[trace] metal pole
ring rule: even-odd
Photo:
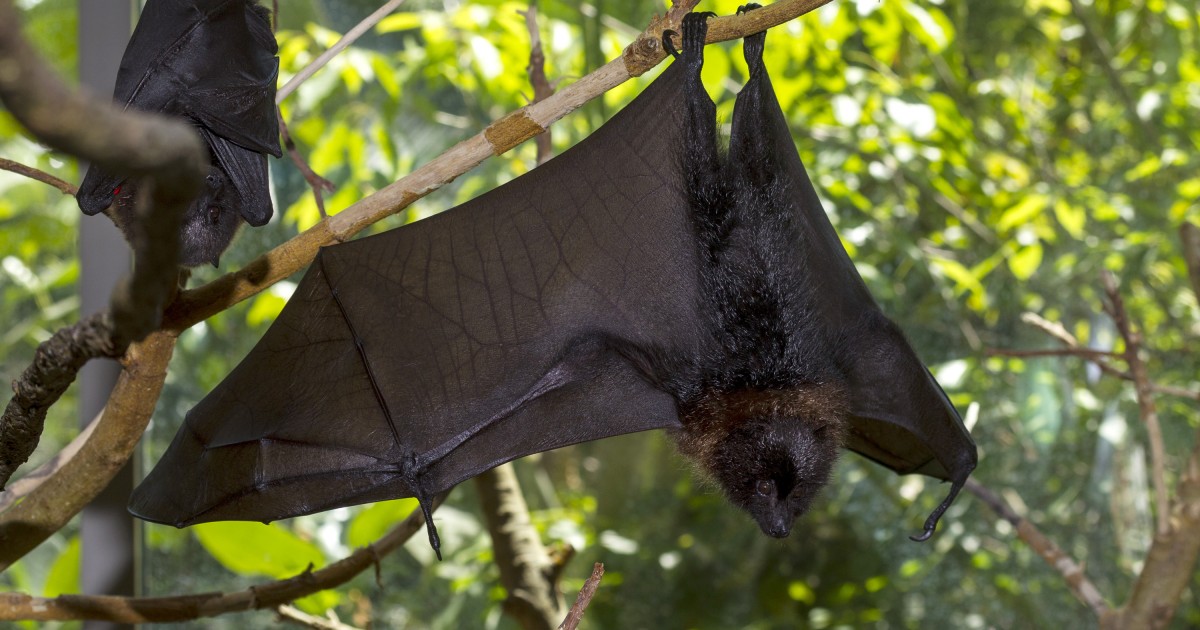
[[[108,487],[81,513],[81,591],[88,594],[135,595],[135,539],[137,535],[132,518],[125,509],[134,481],[132,463],[125,466]],[[134,10],[134,0],[78,0],[78,39],[80,84],[103,98],[111,97],[120,60],[132,30]],[[130,266],[129,248],[116,228],[106,216],[89,217],[81,215],[79,240],[81,313],[88,314],[107,308],[109,296],[118,279]],[[86,425],[102,410],[120,370],[115,360],[91,361],[79,375],[79,407],[81,424]],[[107,630],[133,627],[127,624],[88,621],[84,623],[85,630]]]

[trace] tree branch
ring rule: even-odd
[[[158,399],[176,338],[164,333],[154,333],[145,340],[130,346],[123,359],[123,369],[94,432],[75,456],[68,461],[52,476],[46,479],[12,508],[0,514],[0,571],[5,569],[62,527],[103,489],[126,462],[144,431]]]
[[[478,475],[475,479],[502,582],[508,594],[502,609],[527,630],[550,630],[561,619],[566,608],[557,584],[550,580],[553,564],[530,520],[528,510],[511,462]]]
[[[1162,536],[1169,532],[1170,503],[1165,478],[1165,451],[1160,423],[1151,390],[1147,368],[1140,355],[1142,336],[1140,332],[1133,329],[1126,312],[1113,275],[1106,271],[1101,273],[1101,281],[1109,300],[1114,321],[1125,342],[1125,359],[1132,375],[1141,419],[1146,426],[1152,461],[1152,481],[1156,496],[1157,533]]]
[[[160,597],[133,597],[66,595],[55,598],[39,598],[20,593],[0,593],[0,620],[60,621],[86,619],[111,621],[121,623],[179,622],[243,611],[271,609],[317,592],[343,584],[370,567],[375,566],[379,559],[398,548],[424,526],[422,511],[418,509],[375,543],[359,549],[344,559],[316,571],[308,570],[293,578],[265,583],[232,593],[213,593]],[[434,499],[432,508],[436,510],[446,498],[444,494]]]
[[[352,28],[330,48],[322,53],[318,57],[290,79],[285,85],[278,89],[275,100],[277,106],[298,88],[302,83],[310,78],[338,54],[351,45],[388,15],[395,11],[406,0],[390,0]]]
[[[0,158],[0,170],[4,170],[15,173],[46,184],[56,188],[64,194],[71,195],[75,195],[77,191],[77,186],[35,168],[27,166],[11,160]]]
[[[164,326],[171,330],[182,330],[258,293],[310,264],[319,247],[345,241],[369,225],[402,210],[415,201],[453,180],[491,156],[500,154],[544,131],[551,124],[595,97],[660,63],[666,57],[660,43],[662,30],[669,28],[678,29],[682,17],[699,0],[687,0],[676,4],[665,17],[654,19],[640,37],[627,47],[623,55],[545,100],[513,112],[490,125],[481,133],[460,143],[406,176],[260,256],[242,269],[193,290],[184,292],[164,314]],[[718,17],[709,21],[707,43],[731,40],[781,24],[826,4],[831,0],[781,0],[763,8],[737,16]]]
[[[585,611],[597,591],[604,572],[604,564],[595,562],[592,574],[585,582],[575,602],[572,606],[567,616],[559,627],[559,630],[575,630],[581,621]]]
[[[966,481],[965,488],[980,499],[1001,518],[1013,525],[1019,538],[1027,544],[1049,565],[1061,575],[1073,594],[1099,617],[1109,614],[1110,610],[1102,595],[1086,576],[1081,567],[1040,531],[1032,522],[1016,513],[1005,500],[972,477]]]

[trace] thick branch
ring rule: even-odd
[[[1109,613],[1110,609],[1096,587],[1088,580],[1081,567],[1040,531],[1033,523],[1017,514],[1001,497],[972,478],[967,480],[965,488],[984,502],[1001,518],[1013,525],[1019,538],[1025,542],[1048,564],[1061,575],[1073,594],[1084,604],[1091,608],[1097,616],[1102,617]]]
[[[88,317],[73,326],[59,330],[50,339],[38,345],[32,363],[13,384],[14,395],[0,417],[0,480],[0,490],[19,466],[29,459],[38,443],[49,407],[58,400],[74,380],[80,368],[92,358],[117,356],[112,343],[112,323],[106,312]]]
[[[5,569],[62,527],[103,489],[126,462],[144,431],[158,398],[176,337],[156,332],[142,342],[132,345],[125,355],[123,369],[101,418],[93,433],[77,454],[15,506],[0,515],[0,570]]]
[[[501,581],[508,594],[503,609],[527,630],[549,630],[555,627],[567,610],[557,584],[549,579],[555,572],[549,556],[530,520],[528,508],[524,500],[512,464],[508,463],[481,474],[475,478],[488,530],[492,538],[495,560],[500,572]]]
[[[1169,625],[1184,591],[1191,584],[1200,554],[1200,490],[1200,433],[1197,433],[1196,442],[1177,487],[1177,492],[1171,514],[1167,533],[1156,534],[1133,589],[1132,595],[1124,607],[1102,620],[1102,628],[1113,630],[1129,628],[1164,628]]]
[[[19,593],[0,594],[0,620],[62,621],[84,619],[113,621],[120,623],[179,622],[235,612],[274,608],[311,594],[343,584],[368,568],[376,565],[380,559],[400,546],[425,526],[421,510],[415,510],[410,516],[373,544],[357,550],[349,556],[320,570],[308,571],[290,579],[265,583],[238,592],[159,597],[129,597],[66,595],[50,599],[33,597]],[[434,499],[433,510],[445,500],[443,495]]]
[[[259,257],[242,269],[182,295],[166,312],[163,325],[173,330],[182,330],[258,293],[309,264],[320,247],[345,241],[369,225],[404,209],[413,202],[446,184],[491,156],[500,154],[544,131],[551,124],[595,97],[660,63],[666,57],[660,42],[662,30],[669,28],[678,30],[681,18],[698,0],[688,0],[674,6],[666,17],[654,20],[638,39],[629,46],[623,55],[540,103],[530,105],[501,118],[479,134],[460,143],[415,171]],[[710,20],[707,41],[711,43],[735,39],[783,23],[825,5],[831,0],[783,0],[739,16],[726,16]]]

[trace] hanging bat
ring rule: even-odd
[[[278,68],[277,47],[269,22],[268,12],[254,0],[148,0],[126,49],[117,76],[114,99],[124,107],[182,117],[194,125],[209,149],[212,165],[200,195],[188,208],[181,224],[181,265],[193,266],[208,262],[215,265],[244,221],[256,227],[266,224],[273,212],[268,187],[266,154],[281,156],[274,105]],[[76,197],[82,211],[89,216],[104,211],[131,242],[134,238],[136,182],[119,173],[110,173],[93,166],[88,169]]]
[[[216,520],[267,521],[384,499],[416,497],[427,511],[430,498],[483,471],[524,455],[620,434],[662,428],[771,536],[783,537],[826,482],[841,445],[900,473],[920,473],[953,482],[950,495],[928,519],[922,539],[929,536],[976,464],[976,447],[951,403],[895,325],[880,313],[827,219],[797,153],[762,61],[764,33],[745,39],[750,78],[736,100],[727,158],[718,155],[714,105],[700,82],[706,17],[693,13],[684,20],[681,57],[627,107],[580,144],[520,178],[450,211],[386,233],[322,249],[271,329],[229,377],[190,411],[169,449],[132,497],[130,510],[140,518],[180,526]]]

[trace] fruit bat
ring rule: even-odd
[[[125,51],[117,76],[114,99],[123,107],[182,117],[194,125],[208,147],[212,165],[200,195],[187,209],[181,225],[181,264],[192,267],[209,261],[215,265],[243,222],[263,226],[273,214],[268,185],[266,154],[281,157],[274,102],[278,69],[277,46],[271,29],[267,10],[254,0],[148,0]],[[134,240],[136,182],[119,173],[110,173],[94,166],[89,168],[76,196],[81,210],[89,216],[104,211],[130,240]]]
[[[762,62],[764,33],[745,39],[750,78],[736,99],[727,157],[718,152],[714,105],[700,82],[706,18],[692,13],[684,21],[681,56],[639,96],[582,143],[518,179],[444,213],[379,235],[323,248],[265,337],[219,386],[190,411],[168,450],[132,496],[130,510],[142,519],[181,526],[216,520],[268,521],[384,499],[415,496],[427,511],[430,498],[492,467],[525,455],[615,435],[664,427],[766,534],[782,538],[827,481],[840,445],[901,473],[920,473],[953,482],[950,495],[926,522],[926,539],[976,464],[976,449],[956,410],[895,325],[881,313],[831,227],[802,164]]]

